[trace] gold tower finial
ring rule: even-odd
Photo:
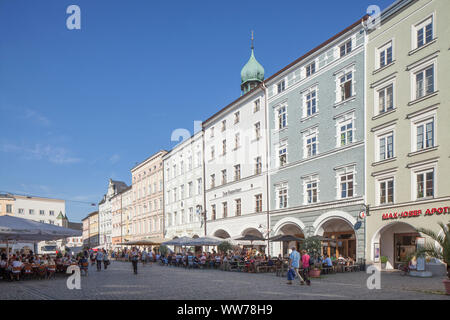
[[[251,34],[251,48],[253,51],[254,47],[254,32],[252,29]]]

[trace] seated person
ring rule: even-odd
[[[12,262],[12,275],[17,276],[17,278],[20,274],[24,265],[23,264],[20,260],[19,257],[15,257],[17,258]]]
[[[416,256],[412,256],[414,257],[409,261],[409,265],[408,266],[409,270],[417,270],[417,261]]]
[[[326,267],[331,267],[333,266],[332,261],[328,255],[325,255],[325,259],[323,261],[323,265],[324,263]]]

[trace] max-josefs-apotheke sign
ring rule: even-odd
[[[450,207],[441,207],[437,208],[429,208],[425,210],[424,214],[422,210],[413,210],[398,212],[383,213],[382,216],[382,220],[393,220],[407,218],[411,218],[418,217],[423,215],[425,216],[429,216],[445,214],[450,214]]]

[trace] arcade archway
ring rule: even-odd
[[[332,257],[337,257],[342,256],[345,258],[349,257],[356,260],[357,240],[355,232],[351,223],[347,220],[340,217],[334,217],[323,222],[317,227],[316,235],[320,235],[331,240],[322,241],[322,253]]]
[[[388,261],[386,265],[386,269],[396,269],[401,264],[407,262],[416,251],[417,247],[417,243],[416,242],[417,238],[421,236],[414,227],[407,223],[403,222],[393,222],[380,228],[374,235],[371,242],[371,260],[377,263],[380,262],[380,257],[383,256],[387,257]]]

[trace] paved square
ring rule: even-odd
[[[140,263],[138,275],[133,275],[131,263],[113,261],[107,271],[96,272],[95,267],[90,267],[89,277],[82,276],[81,285],[81,290],[68,290],[66,284],[66,277],[60,276],[55,280],[34,280],[15,282],[0,282],[0,299],[43,299],[48,300],[71,299],[84,299],[88,300],[103,299],[159,299],[163,300],[180,299],[223,299],[276,300],[295,299],[304,300],[335,299],[372,299],[405,300],[442,299],[450,300],[450,296],[444,296],[442,279],[438,278],[427,279],[406,277],[401,276],[397,273],[382,273],[382,290],[368,290],[366,284],[368,275],[364,272],[344,273],[324,276],[320,279],[313,279],[311,287],[305,286],[300,286],[297,282],[291,286],[286,285],[286,278],[277,277],[273,274],[253,274],[215,270],[188,270],[183,268],[167,267],[156,265],[142,267]]]

